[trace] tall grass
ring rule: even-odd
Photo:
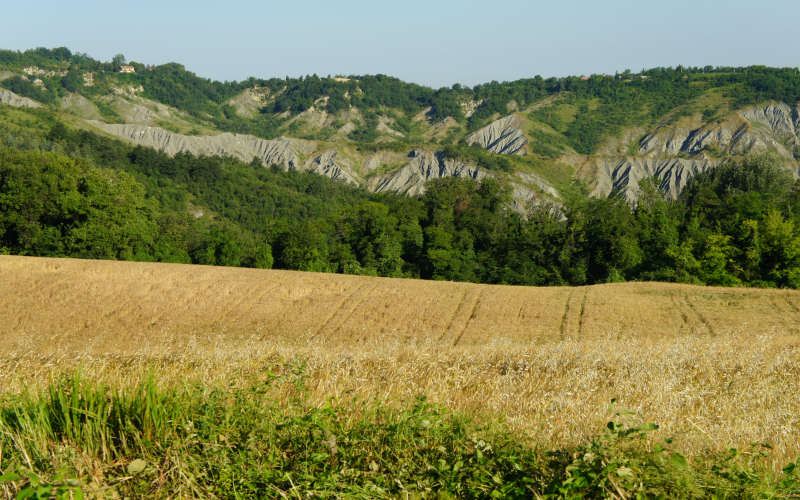
[[[153,445],[154,437],[166,435],[170,424],[178,413],[185,409],[188,399],[180,397],[170,397],[157,389],[153,378],[149,378],[133,390],[112,389],[102,382],[90,383],[77,374],[56,380],[41,394],[24,393],[14,397],[8,397],[0,411],[0,431],[13,440],[19,454],[29,468],[38,468],[52,461],[52,443],[69,443],[78,446],[81,452],[103,461],[111,461],[119,457],[140,454]]]
[[[800,496],[800,485],[792,463],[776,474],[764,464],[768,449],[758,446],[744,452],[734,451],[687,460],[670,441],[653,445],[644,436],[656,426],[636,422],[633,416],[614,411],[608,426],[582,445],[556,450],[511,431],[498,422],[477,421],[465,415],[449,412],[419,397],[394,405],[354,398],[331,400],[321,405],[310,403],[303,364],[294,363],[266,371],[258,379],[228,387],[197,384],[165,388],[151,375],[134,387],[112,386],[76,375],[58,377],[42,391],[5,396],[0,403],[0,494],[10,497],[103,497],[304,498],[336,497],[359,498],[432,497],[482,498],[681,497],[751,498]]]

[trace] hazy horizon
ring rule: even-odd
[[[494,11],[475,1],[433,3],[412,0],[401,5],[383,5],[354,1],[333,4],[313,1],[300,5],[267,4],[250,1],[230,2],[221,10],[218,3],[199,1],[188,7],[145,0],[135,6],[106,4],[95,0],[71,4],[46,0],[34,6],[10,4],[0,25],[0,48],[15,50],[63,46],[104,61],[121,52],[127,59],[149,64],[180,63],[200,76],[221,81],[308,75],[384,74],[431,87],[466,85],[531,77],[605,74],[663,66],[746,66],[756,64],[781,67],[799,66],[793,46],[794,25],[800,14],[798,3],[778,0],[759,6],[740,0],[726,2],[677,0],[670,5],[647,6],[628,0],[603,3],[573,1],[552,5],[512,0]]]

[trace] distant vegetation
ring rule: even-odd
[[[694,67],[654,68],[637,73],[625,72],[612,75],[593,75],[586,77],[545,78],[537,77],[509,82],[491,82],[470,88],[456,84],[449,88],[433,89],[383,75],[354,75],[336,78],[313,75],[299,78],[248,79],[240,82],[219,82],[199,77],[179,64],[173,63],[151,67],[132,61],[136,74],[118,75],[118,80],[142,85],[146,96],[212,123],[220,129],[269,137],[277,136],[282,120],[276,116],[284,112],[295,114],[315,106],[334,114],[352,107],[374,115],[393,108],[409,117],[428,109],[428,119],[438,121],[451,117],[473,130],[487,123],[493,117],[507,113],[511,105],[522,110],[548,96],[561,96],[560,103],[574,107],[568,118],[546,106],[536,112],[535,117],[564,135],[570,146],[580,153],[591,154],[604,139],[619,132],[623,126],[652,124],[657,120],[711,89],[718,89],[737,106],[768,100],[778,100],[792,103],[800,101],[800,72],[797,68],[735,67]],[[0,64],[19,69],[29,65],[60,68],[67,76],[43,77],[44,90],[14,78],[4,81],[2,85],[26,96],[49,103],[66,90],[98,94],[111,85],[106,73],[118,70],[114,62],[99,62],[83,54],[74,54],[65,48],[49,49],[39,48],[21,52],[0,50]],[[264,107],[260,117],[246,119],[238,116],[225,101],[245,89],[256,87],[267,89],[273,97]],[[83,71],[98,72],[95,88],[78,88],[78,74]],[[350,138],[357,142],[370,142],[373,138],[369,124]],[[467,119],[462,104],[473,101],[479,103],[474,113]]]
[[[494,154],[486,150],[475,144],[469,146],[463,145],[448,145],[443,146],[442,153],[444,157],[458,160],[490,170],[509,172],[513,171],[512,161],[506,156]]]
[[[22,96],[26,97],[45,103],[54,103],[54,95],[39,87],[30,81],[17,76],[2,81],[2,86],[11,91]]]
[[[146,148],[131,146],[53,122],[49,129],[7,132],[0,167],[0,250],[13,254],[147,260],[279,268],[492,283],[536,285],[584,284],[629,280],[658,280],[713,284],[800,287],[800,190],[792,177],[766,156],[728,163],[693,178],[679,201],[668,201],[648,182],[635,209],[620,198],[591,199],[577,186],[567,192],[563,209],[542,206],[523,216],[508,209],[511,195],[493,178],[480,183],[455,178],[430,182],[428,192],[420,198],[373,194],[311,174],[301,174],[228,159],[179,155],[173,158]],[[499,158],[476,148],[451,147],[442,154],[483,162]]]
[[[562,208],[542,206],[524,215],[512,211],[509,189],[491,178],[479,183],[455,179],[433,181],[424,197],[413,198],[369,193],[318,177],[222,158],[200,158],[187,154],[169,156],[66,127],[47,111],[12,111],[6,107],[0,130],[0,251],[21,254],[187,262],[528,285],[584,284],[626,280],[660,280],[713,284],[800,287],[800,189],[767,156],[736,161],[693,178],[680,201],[666,201],[648,181],[636,208],[619,198],[589,199],[581,186],[561,178]],[[14,69],[36,64],[48,69],[40,84],[14,76],[1,85],[46,103],[75,86],[83,70],[97,71],[95,87],[78,86],[89,95],[119,81],[142,85],[145,95],[226,129],[272,136],[287,122],[281,113],[298,113],[313,105],[334,112],[356,107],[362,119],[348,137],[360,151],[408,151],[408,140],[378,141],[377,125],[387,113],[408,136],[420,136],[412,116],[427,108],[431,119],[452,117],[471,129],[513,104],[521,108],[548,96],[557,97],[532,112],[532,154],[524,159],[498,155],[450,138],[437,146],[440,155],[500,173],[542,166],[568,148],[584,153],[593,152],[605,137],[629,126],[681,114],[689,101],[712,87],[745,100],[778,99],[793,102],[800,98],[800,75],[796,69],[746,68],[657,68],[636,74],[523,80],[435,90],[381,75],[218,82],[200,78],[176,63],[149,68],[134,62],[137,74],[111,74],[123,56],[106,64],[64,49],[39,49],[23,52],[0,51],[0,63]],[[224,101],[245,88],[266,87],[273,98],[254,119],[240,117]],[[460,104],[470,99],[481,103],[468,119]]]

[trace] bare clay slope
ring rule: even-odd
[[[218,267],[2,256],[0,260],[0,334],[4,340],[0,353],[30,351],[134,354],[154,348],[162,352],[182,352],[192,343],[234,342],[246,337],[255,342],[323,340],[328,344],[357,346],[360,342],[418,345],[433,343],[440,350],[496,344],[524,346],[568,339],[586,340],[620,332],[653,339],[674,337],[681,334],[719,335],[748,329],[754,333],[796,328],[800,323],[800,293],[787,291],[707,288],[664,284],[617,284],[575,288],[559,287],[543,288],[499,286]]]
[[[800,147],[800,105],[789,106],[785,103],[772,102],[757,106],[750,106],[728,115],[723,121],[703,122],[697,117],[658,127],[643,136],[636,146],[637,156],[594,156],[589,159],[589,179],[593,184],[593,195],[603,197],[614,191],[620,191],[630,202],[638,198],[640,181],[645,178],[658,177],[660,189],[671,197],[676,198],[694,175],[716,167],[727,158],[752,154],[770,153],[776,155],[780,162],[797,177],[800,173],[798,162]]]

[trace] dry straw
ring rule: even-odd
[[[422,394],[450,408],[503,419],[535,441],[552,447],[577,443],[596,433],[607,420],[610,399],[662,428],[654,438],[676,436],[685,452],[694,454],[763,442],[773,444],[775,464],[795,460],[800,453],[800,293],[780,290],[724,289],[645,283],[569,288],[522,288],[194,266],[45,259],[1,256],[0,269],[0,391],[13,391],[44,383],[56,372],[77,369],[120,385],[133,383],[148,370],[156,371],[162,383],[239,384],[291,360],[304,360],[313,402],[356,397],[394,402]]]

